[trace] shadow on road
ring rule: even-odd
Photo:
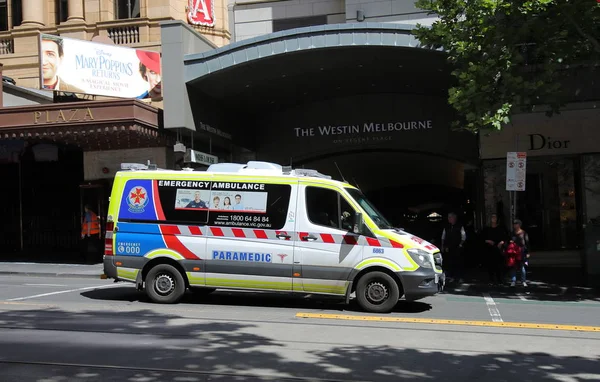
[[[262,336],[254,323],[204,322],[146,310],[131,312],[69,312],[57,309],[43,310],[16,310],[0,312],[1,327],[5,329],[0,337],[0,365],[3,381],[25,382],[30,380],[65,381],[286,381],[290,378],[347,381],[443,380],[448,381],[586,381],[600,378],[598,354],[589,354],[590,358],[554,356],[546,353],[510,352],[487,353],[440,350],[435,343],[423,343],[423,350],[404,348],[400,331],[397,337],[389,337],[389,346],[371,346],[332,344],[325,329],[318,341],[307,341],[301,334],[296,338],[288,333],[282,340],[276,331]],[[298,333],[316,326],[311,324],[300,330],[291,323],[288,330]],[[36,361],[36,364],[18,363],[14,361]]]
[[[582,272],[578,269],[530,268],[527,275],[528,287],[522,287],[518,281],[516,287],[510,287],[508,281],[501,285],[489,285],[487,273],[482,269],[469,269],[463,284],[453,283],[448,284],[444,294],[464,296],[476,296],[480,297],[482,293],[489,293],[494,297],[519,300],[522,296],[526,296],[528,300],[539,301],[569,302],[582,301],[593,301],[600,302],[600,289],[584,286]]]
[[[304,309],[310,309],[355,312],[363,312],[353,299],[348,306],[338,299],[325,296],[318,296],[302,297],[297,295],[267,292],[252,293],[226,290],[219,290],[207,295],[200,295],[187,292],[179,304],[197,304],[217,306],[237,306]],[[94,300],[135,302],[152,303],[144,292],[136,291],[132,286],[114,287],[116,288],[99,289],[83,292],[81,296]],[[419,301],[415,302],[399,301],[395,308],[393,313],[422,313],[433,309],[430,304]]]

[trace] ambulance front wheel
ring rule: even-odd
[[[367,312],[378,313],[387,313],[393,310],[397,303],[400,297],[400,291],[398,285],[394,279],[386,273],[377,271],[373,271],[366,274],[359,279],[356,288],[356,296],[359,306]]]
[[[183,277],[179,271],[173,266],[166,264],[160,264],[153,267],[148,273],[145,280],[145,289],[147,294],[153,302],[167,304],[177,303],[185,293],[186,287]]]

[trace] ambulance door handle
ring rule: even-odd
[[[302,236],[301,239],[305,241],[312,241],[317,240],[317,237],[310,234],[306,236]]]
[[[281,233],[276,235],[277,238],[282,239],[288,240],[292,237],[291,236],[286,234],[281,234]]]

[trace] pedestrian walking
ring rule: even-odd
[[[498,215],[495,213],[491,215],[490,224],[483,229],[482,236],[485,244],[484,259],[484,263],[487,269],[489,277],[489,281],[491,285],[500,284],[503,282],[504,276],[504,267],[505,269],[503,250],[505,245],[508,240],[508,232],[503,226],[499,224]]]
[[[441,241],[444,252],[444,260],[447,265],[448,272],[451,278],[458,279],[459,284],[463,282],[464,261],[463,254],[464,256],[463,249],[466,238],[466,233],[464,228],[461,224],[457,222],[457,215],[454,213],[448,213],[448,222],[445,226],[442,233]]]
[[[526,275],[526,268],[528,265],[528,260],[530,256],[530,246],[528,234],[522,228],[522,221],[516,218],[513,222],[513,229],[508,247],[506,252],[507,254],[507,258],[512,287],[516,286],[517,272],[520,273],[520,278],[523,286],[527,288]]]

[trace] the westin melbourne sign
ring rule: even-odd
[[[361,124],[347,125],[323,125],[315,127],[305,128],[294,128],[296,138],[297,137],[332,136],[339,135],[356,135],[378,133],[385,133],[415,130],[427,130],[432,129],[432,120],[424,120],[422,121],[388,122],[384,123],[366,122]]]

